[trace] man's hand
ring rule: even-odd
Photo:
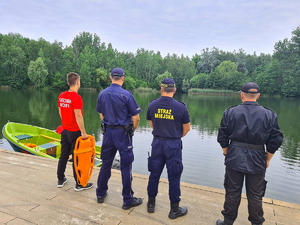
[[[275,154],[269,153],[267,150],[266,155],[266,168],[268,168],[270,164],[270,162],[272,158],[274,155]]]
[[[266,168],[268,168],[270,164],[270,161],[266,161]]]
[[[88,137],[87,133],[82,133],[81,136],[83,140],[89,139],[88,138]]]
[[[228,147],[224,148],[222,148],[223,152],[224,157],[226,154],[227,156],[228,151]]]

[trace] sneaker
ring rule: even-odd
[[[105,198],[107,195],[107,193],[106,193],[102,196],[97,196],[97,202],[99,203],[103,203]]]
[[[93,187],[93,183],[88,183],[86,187],[81,186],[83,185],[76,184],[75,188],[73,189],[76,191],[80,191],[89,189]]]
[[[143,199],[142,198],[138,198],[134,197],[133,200],[133,202],[129,205],[127,205],[123,204],[122,209],[127,210],[131,208],[139,205],[142,204]]]
[[[58,180],[58,182],[57,187],[60,188],[64,186],[67,182],[68,181],[67,178],[62,179],[64,180]]]

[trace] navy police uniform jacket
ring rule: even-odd
[[[158,99],[154,100],[149,104],[146,119],[152,121],[154,128],[152,132],[154,137],[173,138],[181,138],[183,133],[182,125],[190,122],[188,111],[184,103],[177,101],[174,98],[162,96]]]
[[[97,103],[96,109],[98,113],[102,113],[104,117],[103,121],[106,125],[115,126],[119,125],[124,126],[131,124],[131,117],[140,114],[141,110],[133,96],[130,92],[124,89],[120,85],[112,83],[110,86],[99,93]]]
[[[225,165],[230,168],[241,172],[253,174],[258,173],[265,172],[266,168],[266,158],[265,147],[268,152],[273,154],[281,145],[283,141],[283,135],[278,125],[276,113],[270,109],[260,106],[257,102],[245,101],[242,104],[228,108],[224,113],[220,126],[217,139],[223,149],[224,148],[229,147],[228,152],[225,158]]]
[[[104,196],[109,188],[107,184],[111,174],[110,172],[113,160],[118,150],[121,158],[120,164],[122,176],[122,183],[123,187],[122,192],[124,204],[128,205],[133,202],[132,179],[131,170],[134,159],[132,140],[132,136],[125,132],[125,127],[131,123],[132,116],[134,116],[141,112],[141,110],[131,93],[120,86],[120,85],[112,83],[110,86],[99,93],[97,103],[96,110],[104,116],[103,122],[106,124],[106,127],[102,143],[102,154],[101,152],[102,165],[97,182],[98,186],[96,190],[97,196]]]

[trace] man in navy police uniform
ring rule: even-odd
[[[98,203],[103,203],[105,198],[107,195],[108,185],[108,181],[111,176],[111,167],[117,151],[118,149],[120,156],[120,165],[123,189],[122,191],[123,199],[123,204],[122,208],[126,210],[139,205],[142,203],[142,198],[136,198],[132,189],[132,163],[134,159],[132,140],[133,133],[139,124],[140,119],[139,114],[141,110],[133,96],[130,92],[122,88],[124,82],[125,76],[124,70],[120,68],[116,68],[111,71],[110,78],[112,82],[110,86],[99,93],[97,103],[96,109],[100,116],[102,123],[104,132],[103,139],[101,156],[102,160],[102,165],[98,177],[96,193]]]
[[[261,225],[265,220],[263,216],[262,199],[264,195],[266,187],[265,175],[266,169],[269,165],[271,159],[276,150],[281,146],[283,139],[283,135],[278,125],[276,113],[270,109],[260,106],[256,101],[260,96],[259,91],[259,87],[256,83],[250,82],[242,86],[240,95],[242,104],[228,108],[224,113],[220,126],[217,139],[221,146],[225,157],[226,172],[225,175],[224,186],[226,191],[224,207],[222,213],[224,217],[224,221],[219,220],[215,223],[218,225],[232,225],[236,219],[241,199],[241,195],[244,179],[246,179],[246,191],[248,202],[248,209],[249,215],[248,219],[252,225]]]
[[[147,115],[147,119],[150,125],[153,129],[153,136],[151,156],[148,159],[148,169],[150,173],[148,185],[147,189],[148,195],[147,211],[150,213],[154,213],[155,201],[158,191],[159,180],[164,167],[166,164],[169,183],[169,196],[171,207],[169,215],[169,219],[176,219],[177,217],[186,215],[188,211],[186,207],[179,207],[180,197],[181,193],[180,188],[180,178],[183,170],[182,157],[182,143],[181,138],[185,136],[190,129],[190,120],[187,108],[184,103],[175,100],[173,97],[176,91],[176,86],[174,80],[166,77],[161,83],[161,97],[158,99],[151,102],[148,107]]]

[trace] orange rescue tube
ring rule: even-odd
[[[86,187],[91,176],[94,165],[95,147],[95,143],[96,145],[95,139],[92,135],[88,135],[88,139],[82,140],[81,136],[77,138],[76,143],[74,149],[74,157],[73,161],[74,167],[77,177],[78,184],[83,185],[81,186]]]

